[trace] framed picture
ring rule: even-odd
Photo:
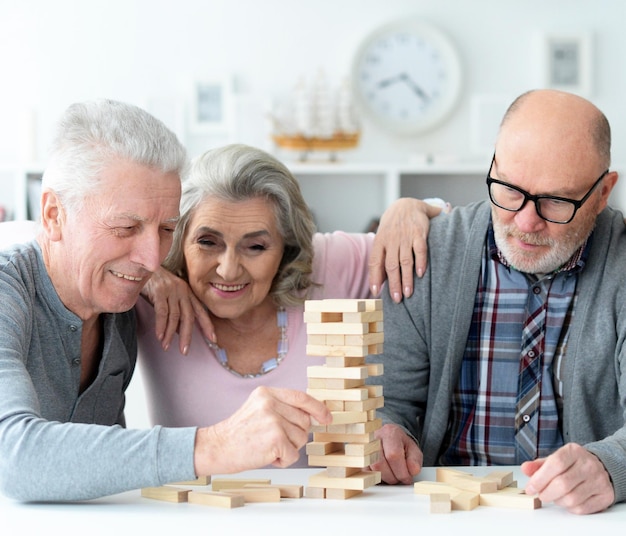
[[[545,36],[544,46],[545,68],[544,67],[545,84],[547,88],[557,89],[588,96],[591,91],[592,76],[591,71],[591,36],[587,34],[563,35],[559,34]]]
[[[192,131],[198,134],[227,132],[230,128],[231,116],[232,83],[229,77],[219,79],[199,80],[194,83],[191,98],[190,113],[190,126]]]

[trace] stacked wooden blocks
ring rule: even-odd
[[[382,386],[365,384],[367,378],[383,374],[383,364],[366,364],[365,356],[381,353],[384,339],[382,300],[370,299],[324,299],[305,301],[304,321],[307,325],[307,356],[325,356],[325,365],[308,367],[308,394],[326,403],[333,416],[333,424],[313,426],[313,441],[307,444],[306,450],[309,465],[326,467],[325,471],[311,476],[306,491],[306,497],[337,499],[346,499],[362,493],[366,488],[379,484],[382,478],[379,472],[367,470],[368,466],[377,461],[381,450],[380,441],[375,438],[374,432],[381,427],[381,420],[376,418],[376,409],[383,406]]]

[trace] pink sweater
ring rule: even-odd
[[[265,375],[251,379],[240,378],[225,370],[216,359],[197,327],[194,332],[188,355],[179,354],[177,338],[172,343],[168,352],[164,352],[154,334],[154,313],[152,307],[141,298],[136,307],[138,319],[139,351],[138,361],[147,393],[149,412],[152,423],[171,427],[211,425],[228,417],[241,406],[255,387],[262,385],[307,390],[307,366],[323,364],[323,358],[306,356],[306,330],[303,320],[303,306],[288,309],[288,353],[278,367]],[[313,280],[322,285],[313,290],[310,299],[335,298],[369,298],[368,261],[373,241],[374,234],[349,234],[338,231],[333,233],[314,235],[314,247]],[[307,462],[301,455],[300,464]]]

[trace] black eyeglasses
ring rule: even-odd
[[[559,224],[566,224],[572,221],[577,211],[588,199],[594,190],[609,171],[608,169],[602,173],[582,199],[578,200],[555,196],[543,195],[533,195],[518,187],[502,181],[495,179],[490,176],[495,158],[494,153],[486,180],[491,201],[495,205],[507,211],[518,212],[530,201],[534,203],[538,215],[546,221]]]

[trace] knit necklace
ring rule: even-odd
[[[217,361],[228,371],[237,377],[249,379],[262,376],[277,368],[288,352],[287,325],[288,314],[283,307],[279,307],[277,311],[277,324],[280,334],[277,347],[277,356],[266,361],[262,364],[258,373],[247,373],[243,374],[238,372],[230,367],[226,351],[208,339],[205,339],[208,345],[212,350]]]

